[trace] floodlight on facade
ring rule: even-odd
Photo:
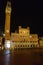
[[[5,43],[5,48],[10,48],[10,41],[8,39]]]

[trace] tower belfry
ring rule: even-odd
[[[5,38],[6,40],[10,38],[10,23],[11,11],[11,3],[9,2],[7,2],[7,5],[5,11],[5,32],[4,30],[5,34]]]

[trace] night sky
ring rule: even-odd
[[[43,37],[43,0],[38,0],[40,1],[36,0],[9,0],[11,3],[12,10],[11,17],[11,32],[14,32],[17,28],[18,30],[18,26],[22,25],[20,26],[25,27],[29,26],[30,28],[31,33],[36,33],[41,36],[42,35]],[[4,29],[5,17],[5,10],[6,4],[8,0],[0,0],[0,31],[2,31],[3,33]]]

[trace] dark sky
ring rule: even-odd
[[[12,5],[11,4],[12,9],[11,18],[11,31],[13,32],[16,31],[14,30],[18,28],[17,27],[21,25],[22,27],[26,27],[29,26],[31,31],[31,33],[36,33],[40,35],[43,35],[43,0],[38,0],[40,1],[36,0],[9,0],[10,1]],[[4,0],[0,0],[0,30],[3,31],[4,30],[5,16],[5,7],[8,0]]]

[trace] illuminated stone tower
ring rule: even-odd
[[[5,32],[4,30],[5,34],[5,38],[6,40],[10,39],[10,23],[11,11],[11,3],[9,2],[7,2],[7,5],[5,11],[5,17],[6,15],[5,20]]]

